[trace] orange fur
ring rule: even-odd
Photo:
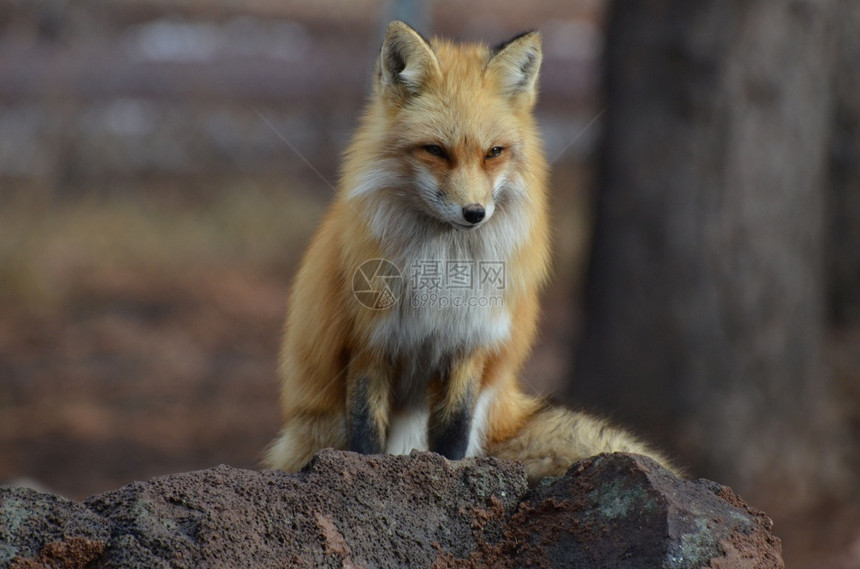
[[[566,465],[589,448],[570,444],[577,432],[559,440],[563,450],[535,444],[535,437],[549,438],[554,424],[583,426],[561,410],[548,414],[542,402],[523,393],[516,380],[537,334],[538,297],[550,264],[546,187],[547,168],[533,114],[541,55],[539,33],[521,35],[494,51],[483,45],[457,45],[437,38],[428,43],[404,23],[391,23],[380,53],[374,94],[347,153],[338,194],[312,242],[293,286],[281,359],[283,430],[266,455],[266,466],[297,471],[322,447],[376,449],[359,435],[379,436],[380,450],[392,450],[389,444],[423,446],[444,448],[451,457],[489,453],[526,461],[531,475],[560,474],[558,463]],[[424,306],[419,291],[403,285],[398,304],[379,311],[362,306],[353,294],[353,278],[363,262],[385,258],[406,274],[419,262],[503,263],[505,277],[502,289],[480,288],[478,294],[498,293],[500,303],[489,306]],[[481,209],[481,219],[467,217],[466,206]],[[403,424],[415,433],[398,432]],[[534,423],[547,417],[550,424]]]

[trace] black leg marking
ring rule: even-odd
[[[440,454],[451,460],[458,460],[464,458],[468,447],[473,417],[473,403],[474,397],[470,394],[457,410],[449,413],[444,421],[440,415],[432,416],[429,430],[430,450]]]
[[[350,402],[348,428],[349,426],[349,450],[363,454],[382,454],[382,434],[374,419],[369,397],[369,378],[360,378],[355,385]]]

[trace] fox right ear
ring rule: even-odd
[[[491,58],[487,66],[487,72],[497,79],[501,88],[512,98],[522,98],[533,105],[536,97],[536,85],[542,59],[541,36],[539,32],[531,31],[519,35],[493,48]]]
[[[432,49],[424,38],[408,25],[400,21],[394,21],[388,26],[381,50],[377,70],[378,81],[383,92],[390,90],[405,95],[418,93],[431,76],[439,73],[438,61]]]

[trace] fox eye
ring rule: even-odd
[[[423,150],[431,155],[443,158],[446,158],[447,156],[444,150],[440,145],[434,145],[430,144],[432,145],[427,145],[423,146]]]
[[[502,153],[504,149],[503,147],[499,146],[493,146],[488,152],[486,156],[486,158],[495,158],[499,157]]]

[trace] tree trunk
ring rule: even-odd
[[[844,326],[860,324],[860,33],[860,2],[848,3],[849,10],[841,20],[842,30],[836,63],[834,125],[831,144],[830,179],[828,199],[828,242],[827,246],[828,306],[831,321],[837,325]]]
[[[830,85],[837,3],[806,0],[779,2],[768,0],[652,0],[617,3],[611,11],[606,59],[607,112],[595,234],[586,294],[586,321],[569,395],[574,401],[599,408],[670,445],[696,472],[729,484],[752,498],[776,505],[784,498],[812,497],[821,484],[831,483],[841,472],[841,459],[833,446],[839,426],[828,397],[829,386],[822,362],[824,308],[823,259],[824,182],[831,107]]]

